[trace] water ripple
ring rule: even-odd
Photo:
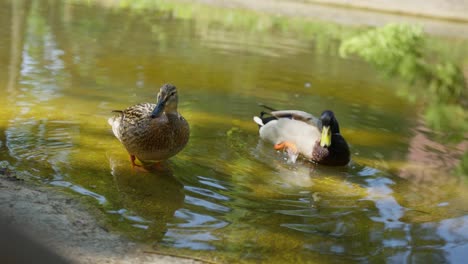
[[[186,195],[185,199],[185,203],[190,204],[197,206],[203,207],[211,211],[220,212],[227,212],[231,210],[227,207],[220,205],[201,199]]]
[[[183,220],[186,223],[173,224],[181,228],[202,229],[215,229],[224,227],[228,225],[228,222],[223,221],[216,218],[212,216],[199,213],[193,212],[187,209],[180,209],[175,212],[174,216],[179,219]]]
[[[200,183],[219,189],[223,190],[227,190],[227,188],[220,184],[223,182],[211,178],[200,176],[197,177],[200,179],[199,182]],[[225,182],[224,184],[226,184]]]
[[[50,184],[56,186],[65,187],[78,193],[87,196],[94,198],[101,204],[107,203],[107,199],[103,196],[94,192],[90,191],[83,187],[64,181],[51,181]]]
[[[220,240],[214,236],[209,232],[191,232],[187,230],[182,230],[168,229],[167,233],[163,240],[163,242],[169,243],[174,246],[180,248],[187,248],[195,250],[212,250],[216,249],[211,243],[211,241]]]
[[[223,195],[217,193],[213,191],[198,187],[190,186],[185,186],[184,189],[188,191],[212,198],[218,200],[226,201],[230,199],[229,198]]]

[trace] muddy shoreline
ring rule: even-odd
[[[147,247],[131,241],[124,236],[107,230],[104,224],[97,220],[104,218],[99,216],[100,212],[80,201],[78,197],[51,187],[42,186],[30,180],[9,173],[0,175],[0,223],[2,229],[22,233],[26,237],[19,237],[13,234],[8,237],[4,235],[0,239],[0,244],[9,244],[13,238],[18,238],[17,244],[24,245],[23,249],[13,252],[4,247],[0,249],[2,259],[15,258],[24,260],[23,253],[30,260],[47,257],[48,263],[65,263],[52,254],[62,255],[64,262],[81,263],[177,263],[185,264],[202,262],[184,258],[151,253]]]

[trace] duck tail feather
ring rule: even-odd
[[[258,116],[254,116],[253,119],[255,123],[256,123],[260,126],[264,126],[263,120],[259,117]]]
[[[124,117],[124,112],[121,110],[113,110],[110,112],[120,114],[109,118],[108,121],[108,122],[114,129],[115,122],[117,119],[118,118],[119,118],[121,122],[122,121]]]
[[[258,103],[259,106],[271,111],[277,111],[277,110],[273,108],[262,103]]]
[[[260,118],[263,119],[265,115],[272,115],[270,113],[263,111],[261,111],[260,114]]]

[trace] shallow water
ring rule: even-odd
[[[335,52],[324,51],[314,39],[272,32],[253,33],[227,29],[220,25],[175,16],[169,11],[135,11],[90,4],[75,4],[65,1],[4,1],[0,2],[1,35],[0,54],[1,124],[1,159],[9,162],[11,166],[47,184],[75,192],[89,198],[91,203],[106,213],[110,227],[146,243],[176,250],[187,249],[230,260],[281,262],[424,262],[460,262],[468,256],[468,186],[465,178],[453,175],[466,141],[447,143],[437,141],[441,136],[424,125],[422,118],[423,106],[397,95],[399,81],[381,78],[369,65],[354,59],[340,59]],[[141,102],[155,102],[158,88],[165,82],[172,82],[179,88],[180,111],[191,124],[191,139],[184,151],[166,163],[163,169],[144,173],[132,170],[125,150],[113,136],[107,121],[111,111]],[[299,161],[294,165],[286,163],[285,156],[259,140],[252,116],[260,112],[259,101],[278,108],[296,108],[318,114],[325,109],[333,109],[353,153],[351,165],[343,168],[328,168]]]

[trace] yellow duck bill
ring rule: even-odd
[[[323,147],[329,147],[331,144],[331,133],[330,126],[323,126],[322,130],[321,137],[320,145]]]

